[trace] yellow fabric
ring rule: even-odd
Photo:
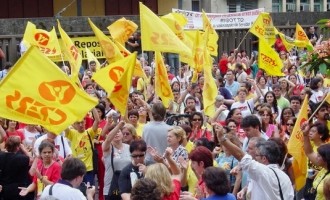
[[[203,71],[205,65],[207,64],[205,58],[205,52],[207,41],[207,34],[203,34],[202,32],[197,31],[196,34],[193,49],[193,57],[194,65],[192,66],[191,67],[195,69],[198,73]]]
[[[193,40],[191,40],[191,38],[187,36],[183,28],[183,26],[187,23],[187,19],[183,14],[179,13],[169,13],[169,14],[162,16],[161,19],[175,34],[188,48],[192,49],[193,47]],[[180,57],[180,61],[186,63],[190,65],[193,65],[193,59],[191,53],[189,54],[187,54],[183,52],[182,51],[179,55]]]
[[[194,147],[194,143],[189,140],[188,140],[186,145],[185,148],[189,154],[193,149]]]
[[[142,49],[145,51],[155,51],[168,52],[179,53],[183,52],[187,54],[191,54],[191,49],[184,44],[163,21],[148,8],[140,2],[139,4],[140,8],[140,13],[141,35]]]
[[[208,30],[208,39],[207,46],[210,54],[213,56],[217,57],[218,55],[218,43],[219,37],[217,33],[213,27],[211,23],[209,18],[208,18],[203,9],[202,13],[203,25],[203,29],[204,31]]]
[[[86,47],[86,49],[85,47],[88,63],[88,65],[91,61],[95,61],[96,63],[96,71],[98,71],[101,67],[101,65],[99,61],[98,60],[90,50]]]
[[[123,56],[118,48],[110,38],[106,36],[103,32],[94,25],[92,21],[88,18],[88,21],[94,33],[97,38],[102,49],[107,60],[110,64],[123,58],[125,57]]]
[[[67,34],[62,28],[59,21],[58,22],[58,28],[63,42],[64,46],[63,52],[66,56],[67,57],[70,64],[71,72],[71,78],[76,81],[78,78],[79,70],[81,66],[82,61],[82,57],[78,49],[74,44],[70,38]]]
[[[0,116],[4,118],[10,119],[28,124],[35,124],[42,125],[50,131],[58,134],[74,122],[82,119],[86,114],[90,110],[97,104],[97,100],[86,93],[82,90],[57,66],[53,62],[43,55],[37,47],[31,46],[16,63],[6,77],[0,82],[0,92],[2,96],[0,103]]]
[[[146,79],[146,75],[143,69],[142,68],[141,64],[138,59],[137,61],[136,59],[135,69],[134,67],[134,72],[133,76],[141,77],[145,77]],[[132,53],[129,51],[122,45],[119,42],[115,41],[114,42],[120,51],[123,55],[125,57],[126,57]]]
[[[268,45],[272,45],[274,44],[276,39],[275,36],[275,27],[273,26],[273,22],[271,17],[269,13],[263,12],[261,13],[260,13],[256,20],[253,24],[249,30],[252,33],[260,39],[264,39]]]
[[[145,124],[141,123],[138,123],[138,125],[136,129],[137,136],[140,138],[142,138],[143,129]]]
[[[315,178],[313,182],[313,187],[316,188],[317,186],[317,194],[315,200],[326,200],[326,199],[323,192],[324,182],[325,179],[329,177],[330,177],[330,174],[329,174],[325,176],[327,177],[323,178],[327,172],[328,171],[324,168],[320,171],[319,171]]]
[[[37,46],[44,55],[52,57],[52,56],[56,56],[61,55],[61,51],[56,32],[54,26],[53,29],[49,32],[41,29],[37,29],[35,25],[33,23],[29,22],[28,21],[23,38],[24,44],[26,44],[28,49],[29,45],[33,46]]]
[[[204,52],[206,63],[207,63],[204,68],[204,83],[203,90],[202,94],[203,98],[204,111],[205,115],[210,117],[214,115],[216,108],[215,110],[215,105],[216,97],[218,94],[218,89],[214,79],[212,75],[212,68],[211,57],[207,49],[205,47],[205,52]]]
[[[301,109],[296,121],[294,128],[287,145],[288,149],[288,153],[292,155],[294,159],[292,165],[293,170],[295,175],[295,184],[296,188],[295,188],[297,191],[304,187],[305,183],[306,183],[307,167],[307,158],[304,152],[304,145],[303,136],[304,138],[301,128],[301,124],[308,119],[307,111],[308,105],[308,100],[307,96],[306,96],[301,107]]]
[[[297,41],[301,41],[300,42],[299,44],[302,45],[297,47],[307,47],[308,51],[309,50],[313,49],[313,45],[311,43],[302,27],[301,27],[297,22],[296,27],[295,37]]]
[[[269,76],[284,76],[283,72],[281,70],[283,66],[283,64],[280,58],[278,53],[272,48],[271,47],[266,41],[261,38],[259,38],[259,45],[258,64],[259,68],[263,69]]]
[[[121,44],[124,45],[124,44],[129,38],[137,29],[138,27],[139,26],[132,21],[128,20],[127,19],[123,17],[124,18],[119,19],[107,27],[112,37]]]
[[[92,79],[96,82],[108,93],[110,100],[118,111],[123,115],[125,115],[128,98],[132,80],[132,77],[136,60],[136,53],[133,53],[125,58],[111,64],[101,69],[93,74]]]
[[[170,102],[174,100],[174,98],[169,81],[168,80],[168,76],[165,64],[164,63],[162,56],[160,52],[156,51],[155,54],[155,92],[157,96],[161,98],[163,105],[167,108],[169,107],[170,103]]]
[[[93,170],[93,160],[92,158],[93,154],[90,143],[88,135],[88,132],[92,140],[96,136],[97,132],[96,134],[91,127],[82,133],[79,133],[78,131],[74,129],[70,129],[66,136],[71,143],[71,148],[73,157],[79,158],[82,162],[83,161],[87,169],[87,171],[89,171]]]

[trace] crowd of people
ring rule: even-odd
[[[81,83],[87,93],[99,99],[99,104],[82,119],[74,123],[59,135],[50,132],[41,126],[26,124],[10,119],[0,119],[0,139],[2,143],[0,155],[0,200],[62,199],[137,200],[191,200],[204,199],[208,200],[261,199],[273,200],[330,199],[330,183],[329,104],[323,101],[329,92],[328,79],[321,74],[301,73],[299,68],[307,54],[306,49],[286,50],[278,39],[274,47],[278,52],[283,62],[283,77],[270,76],[258,67],[258,52],[254,50],[249,58],[246,51],[237,49],[222,54],[218,62],[214,61],[212,74],[218,88],[213,116],[206,116],[204,112],[203,95],[204,77],[203,73],[198,74],[198,82],[192,83],[192,68],[186,64],[170,60],[176,55],[168,54],[167,71],[174,98],[169,107],[165,108],[155,91],[155,63],[141,52],[140,61],[147,78],[133,77],[132,84],[125,115],[119,114],[107,97],[107,93],[91,79],[96,69],[95,62],[91,62],[81,75]],[[315,113],[311,120],[299,125],[303,134],[304,148],[300,150],[308,157],[308,174],[305,187],[297,190],[295,172],[292,167],[293,159],[286,148],[301,108],[302,102],[306,95],[309,100],[308,109],[309,116]],[[134,41],[128,41],[128,45],[137,48],[141,43],[139,34],[134,34]],[[312,43],[318,42],[318,35],[309,33]],[[7,64],[5,69],[10,71],[11,64]]]

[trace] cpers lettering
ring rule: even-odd
[[[88,47],[86,48],[95,47],[100,47],[100,46],[99,42],[95,41],[87,42],[74,41],[74,45],[79,48],[83,48]]]

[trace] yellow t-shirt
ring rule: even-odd
[[[186,145],[185,148],[186,149],[188,153],[190,153],[194,147],[194,143],[189,140],[188,140]]]
[[[316,176],[313,182],[313,187],[316,188],[317,186],[317,192],[316,199],[314,200],[326,200],[326,199],[323,192],[324,182],[325,179],[329,177],[330,177],[330,173],[325,176],[325,175],[327,172],[327,170],[323,168]]]
[[[138,137],[142,138],[143,130],[145,124],[141,123],[138,122],[138,127],[137,125],[136,132]]]
[[[70,129],[66,136],[70,141],[71,142],[71,146],[73,157],[79,158],[82,162],[83,161],[87,169],[87,171],[89,171],[93,170],[93,154],[90,143],[89,138],[87,134],[89,133],[90,136],[93,144],[93,139],[94,139],[97,133],[94,132],[92,128],[88,128],[90,129],[85,130],[85,132],[81,133],[74,129]]]

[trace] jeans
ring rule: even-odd
[[[179,54],[169,53],[168,54],[167,58],[168,60],[168,65],[171,66],[170,71],[173,75],[178,76],[179,74],[180,61],[179,60]]]

